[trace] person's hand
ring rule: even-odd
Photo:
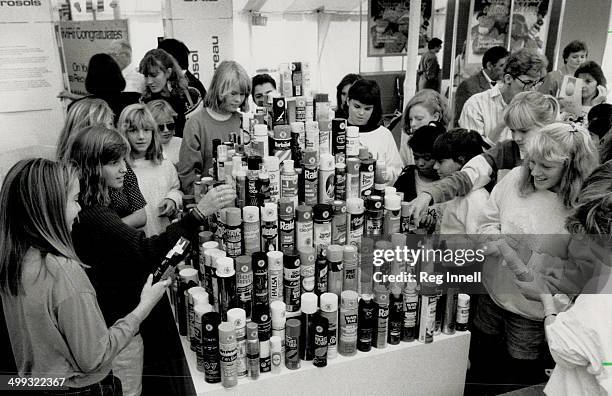
[[[429,194],[425,193],[419,193],[416,198],[409,202],[412,209],[411,214],[412,219],[414,224],[419,224],[426,219],[428,212],[428,208],[432,198]]]
[[[230,206],[235,202],[236,196],[235,190],[230,185],[223,184],[209,190],[201,199],[197,204],[197,208],[206,216],[216,212],[218,210],[225,207]]]
[[[159,217],[173,217],[177,210],[176,203],[172,200],[168,198],[165,198],[161,203],[159,207]]]
[[[546,280],[541,274],[537,273],[533,273],[533,280],[528,282],[522,281],[515,278],[514,283],[526,299],[539,302],[541,301],[541,296],[546,294],[550,294],[551,292],[547,284]]]
[[[141,292],[140,301],[134,312],[141,320],[144,320],[162,297],[173,280],[171,278],[152,284],[154,275],[150,274]]]

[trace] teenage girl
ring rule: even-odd
[[[160,141],[163,151],[164,158],[169,160],[176,166],[179,161],[179,152],[182,140],[181,138],[175,136],[175,131],[176,125],[174,120],[176,116],[176,112],[172,108],[166,101],[160,99],[147,103],[147,107],[155,119],[160,136]]]
[[[144,230],[147,236],[159,234],[170,224],[170,220],[178,211],[182,202],[182,194],[179,189],[180,185],[175,167],[169,160],[164,159],[156,122],[151,113],[144,104],[134,104],[125,108],[118,119],[119,130],[130,143],[130,160],[132,167],[138,178],[139,187],[148,204],[145,208],[147,215],[147,221]]]

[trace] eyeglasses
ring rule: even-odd
[[[174,131],[175,129],[175,123],[173,122],[167,122],[169,123],[159,124],[158,123],[158,128],[160,132],[162,132],[166,130],[170,131]]]
[[[544,78],[541,78],[537,80],[531,81],[525,81],[521,80],[518,76],[514,77],[514,78],[524,85],[522,89],[525,90],[535,88],[539,86],[544,82]]]

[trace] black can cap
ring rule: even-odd
[[[284,268],[292,269],[299,268],[300,266],[300,260],[299,255],[295,250],[288,253],[284,253],[283,258],[283,264]]]
[[[333,208],[332,205],[328,204],[318,204],[313,207],[313,216],[315,221],[320,220],[318,221],[330,220],[333,212]]]
[[[254,272],[261,268],[266,268],[267,270],[267,256],[265,252],[254,252],[251,257],[251,263],[252,269]]]
[[[259,170],[259,166],[262,162],[262,157],[258,156],[249,156],[247,160],[248,169],[251,170]]]
[[[378,211],[383,209],[383,201],[381,197],[377,195],[372,195],[368,197],[367,196],[365,204],[366,210],[374,211]]]

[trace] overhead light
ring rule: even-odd
[[[267,17],[262,15],[259,13],[252,13],[252,16],[251,21],[253,26],[266,26],[267,24]]]

